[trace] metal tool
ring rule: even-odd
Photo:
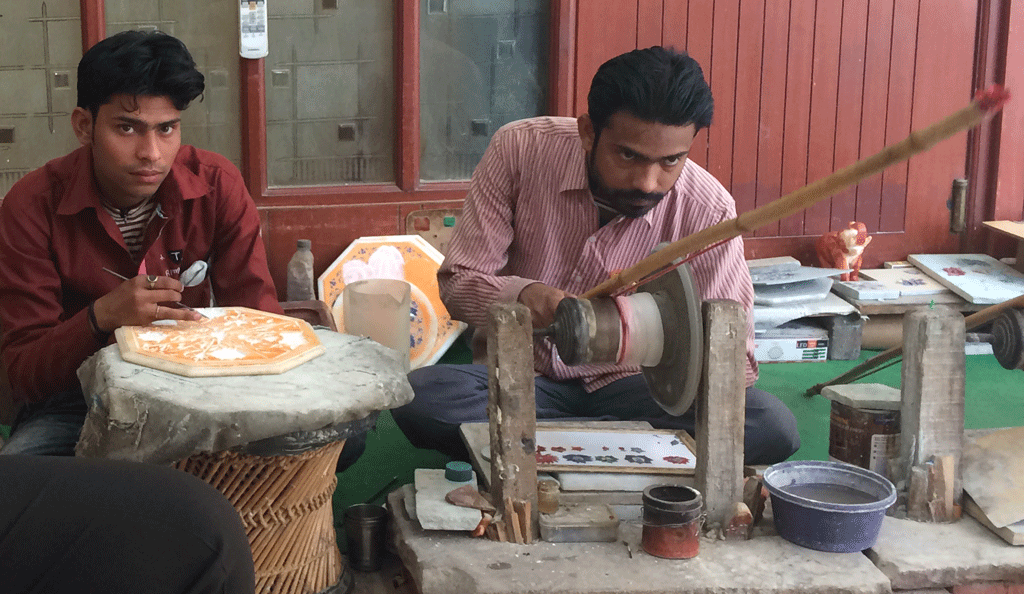
[[[640,364],[643,375],[655,401],[669,414],[680,415],[690,408],[697,393],[703,364],[703,326],[700,295],[688,266],[684,264],[674,270],[638,287],[638,293],[650,293],[657,310],[648,321],[647,328],[660,325],[660,332],[651,332],[664,336],[660,349],[654,347],[648,355],[652,360]],[[567,365],[618,362],[626,345],[655,339],[622,322],[618,307],[611,297],[594,297],[590,299],[564,298],[556,309],[554,323],[547,328],[535,330],[534,335],[551,337],[560,358]]]
[[[180,302],[175,302],[175,304],[181,308],[194,312],[205,318],[209,319],[209,316],[195,309]],[[104,267],[103,266],[102,270],[124,281],[130,280],[130,279],[108,268]]]

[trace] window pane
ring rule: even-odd
[[[77,102],[77,65],[82,52],[79,0],[25,0],[17,2],[5,2],[0,10],[0,38],[2,45],[0,52],[0,197],[6,194],[14,183],[26,173],[41,166],[49,160],[66,154],[79,146],[71,127],[70,115]]]
[[[430,181],[468,179],[483,153],[492,134],[505,123],[546,113],[548,91],[548,31],[550,4],[548,0],[421,0],[420,84],[421,88],[421,179]]]
[[[104,0],[108,35],[131,29],[156,29],[175,36],[185,43],[205,78],[206,87],[203,96],[192,102],[182,115],[182,142],[223,155],[241,167],[240,98],[238,39],[238,9],[233,2],[184,2],[177,0]]]
[[[265,65],[266,70],[268,179],[270,186],[329,185],[394,181],[394,69],[393,65],[394,11],[392,2],[357,0],[290,0],[269,2],[269,53]]]

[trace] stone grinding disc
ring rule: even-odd
[[[678,416],[687,411],[693,403],[699,387],[703,364],[703,329],[700,297],[689,266],[685,263],[674,270],[640,286],[638,291],[651,293],[657,303],[664,331],[664,348],[661,360],[656,366],[641,368],[652,396],[665,412]]]

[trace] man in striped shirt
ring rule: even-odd
[[[442,298],[453,317],[484,329],[488,307],[494,302],[519,301],[531,310],[534,327],[548,327],[560,299],[582,293],[647,256],[657,244],[675,240],[736,216],[734,200],[718,181],[686,157],[696,134],[711,123],[714,102],[699,65],[689,56],[659,47],[625,53],[603,64],[594,77],[588,97],[588,113],[577,118],[541,117],[510,123],[497,131],[473,175],[463,211],[438,276]],[[694,430],[694,409],[678,417],[666,414],[652,398],[637,366],[610,364],[567,366],[558,357],[550,338],[535,339],[536,406],[539,419],[644,420],[659,428]],[[754,388],[758,367],[753,355],[752,284],[745,262],[742,239],[738,237],[695,258],[690,265],[703,299],[729,299],[741,303],[748,312],[747,334],[745,460],[752,465],[786,460],[800,445],[794,416],[775,396]],[[398,425],[414,445],[437,449],[459,459],[467,456],[457,432],[460,423],[486,420],[488,373],[484,365],[437,365],[415,370],[408,376],[416,395],[413,402],[392,412]]]

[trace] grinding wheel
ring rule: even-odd
[[[639,287],[638,291],[651,293],[658,305],[665,336],[662,358],[656,366],[641,368],[652,397],[667,412],[674,415],[682,415],[690,408],[698,391],[703,368],[703,347],[704,337],[700,296],[688,264],[683,265]]]
[[[652,397],[667,413],[681,416],[692,404],[699,387],[703,363],[703,332],[701,300],[688,265],[684,264],[639,287],[638,292],[649,294],[657,308],[657,320],[664,336],[662,350],[657,363],[650,366],[642,365],[641,369]],[[575,365],[621,361],[623,341],[621,313],[611,297],[599,297],[593,299],[565,298],[558,304],[553,325],[536,334],[551,336],[560,359],[567,365]],[[643,335],[625,339],[635,345],[645,340]]]

